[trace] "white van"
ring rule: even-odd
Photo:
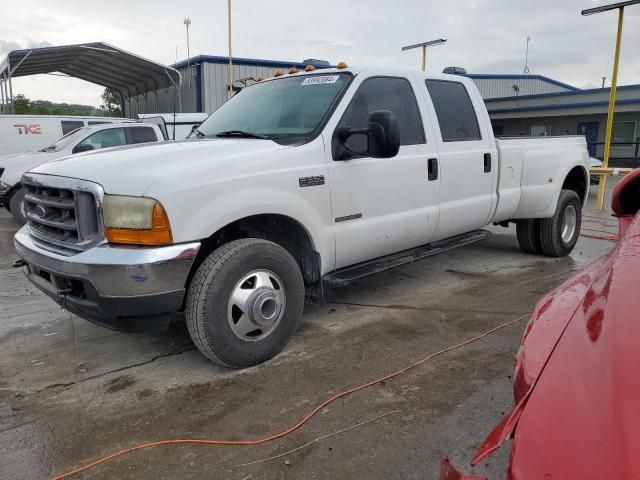
[[[0,115],[0,154],[23,153],[29,151],[37,151],[53,143],[66,134],[81,127],[132,120],[122,118],[91,116],[60,116],[38,115]]]
[[[138,119],[142,121],[149,122],[154,121],[154,123],[163,124],[168,140],[183,140],[187,138],[192,131],[193,127],[197,127],[208,117],[208,113],[149,113],[145,114],[138,114]]]

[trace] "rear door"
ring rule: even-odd
[[[599,122],[581,122],[577,124],[577,134],[585,137],[590,158],[591,157],[596,157],[597,151],[597,147],[599,127]]]
[[[398,155],[392,158],[361,157],[340,161],[334,159],[330,148],[331,138],[325,138],[330,173],[332,210],[336,247],[336,269],[428,243],[434,234],[438,220],[438,177],[429,180],[428,169],[429,159],[438,157],[430,121],[421,114],[425,102],[418,103],[415,93],[420,86],[416,79],[400,77],[367,77],[362,74],[354,80],[349,90],[355,92],[347,106],[340,105],[334,116],[338,121],[329,125],[331,134],[340,126],[347,125],[355,129],[366,128],[370,113],[379,110],[390,110],[395,114],[399,124],[401,145]],[[367,150],[358,142],[367,141],[361,136],[352,136],[346,145],[355,151]]]
[[[474,104],[464,84],[456,81],[433,79],[426,79],[426,92],[436,121],[434,125],[440,161],[440,218],[434,239],[439,240],[480,228],[486,225],[489,221],[495,199],[495,179],[497,178],[498,158],[492,143],[487,121],[476,113],[484,106]]]

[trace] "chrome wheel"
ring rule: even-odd
[[[563,242],[568,243],[571,241],[575,233],[577,225],[577,213],[575,207],[572,205],[568,205],[564,211],[561,237]]]
[[[276,274],[268,270],[255,270],[246,275],[234,286],[228,303],[227,314],[229,325],[234,335],[245,341],[255,341],[264,339],[275,330],[283,315],[286,303],[286,296],[283,283]]]

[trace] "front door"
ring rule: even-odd
[[[599,122],[582,122],[577,124],[577,134],[585,137],[587,144],[588,152],[590,157],[596,157],[597,151],[597,147],[599,128]]]
[[[332,138],[325,138],[330,173],[332,213],[336,246],[336,269],[421,245],[430,242],[437,226],[439,209],[437,201],[439,178],[429,175],[429,165],[437,164],[437,151],[428,117],[423,118],[414,92],[417,87],[414,79],[391,77],[357,77],[350,88],[357,89],[348,106],[337,109],[335,117],[341,119],[328,130],[332,134],[336,127],[346,125],[354,129],[366,128],[370,113],[379,110],[388,110],[394,113],[399,124],[401,146],[398,155],[392,158],[374,158],[362,156],[341,161],[333,159],[330,146]],[[364,151],[366,147],[366,136],[351,136],[346,145],[353,151]]]

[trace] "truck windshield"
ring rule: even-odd
[[[250,138],[268,138],[301,137],[308,136],[320,126],[334,103],[349,83],[351,75],[346,73],[323,74],[287,77],[261,82],[246,88],[225,103],[197,128],[204,137],[229,136],[242,136]]]
[[[85,133],[91,130],[90,128],[82,127],[71,131],[62,137],[56,142],[41,150],[41,151],[46,152],[57,152],[62,150],[73,142],[81,137]]]

